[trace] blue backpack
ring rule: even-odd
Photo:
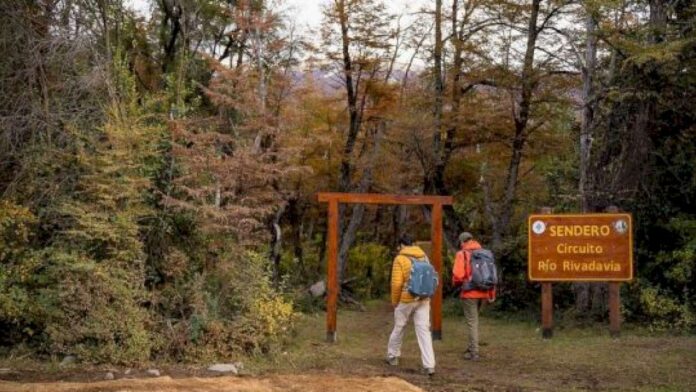
[[[437,273],[427,258],[423,259],[410,258],[412,265],[407,290],[412,296],[420,298],[428,298],[434,295],[438,285],[438,275]]]

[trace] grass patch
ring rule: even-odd
[[[420,358],[412,326],[405,337],[401,367],[391,368],[383,363],[387,341],[392,325],[391,307],[384,301],[368,303],[366,312],[340,310],[338,320],[338,344],[325,343],[325,319],[323,313],[302,316],[294,339],[284,352],[270,359],[257,358],[249,364],[256,373],[306,373],[325,372],[369,376],[399,376],[430,391],[546,390],[691,391],[696,367],[696,337],[650,334],[644,329],[625,329],[621,339],[610,339],[606,325],[598,324],[593,328],[557,328],[553,340],[543,340],[533,315],[508,319],[488,316],[484,310],[481,322],[481,362],[473,363],[462,359],[467,337],[464,330],[463,319],[448,311],[443,323],[443,341],[435,341],[438,376],[431,381],[420,375]]]

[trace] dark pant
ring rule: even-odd
[[[465,320],[469,337],[468,351],[474,354],[478,354],[479,350],[479,334],[478,330],[479,326],[479,309],[482,303],[482,299],[463,299],[463,304]]]

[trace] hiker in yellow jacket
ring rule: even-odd
[[[401,347],[406,325],[409,319],[413,315],[416,334],[421,354],[422,365],[425,373],[431,376],[435,374],[435,363],[430,326],[430,298],[420,299],[414,298],[407,289],[411,271],[411,258],[420,259],[427,259],[424,252],[419,246],[414,246],[412,236],[405,234],[400,238],[399,253],[395,258],[392,266],[391,283],[391,302],[394,309],[394,328],[389,339],[387,353],[387,362],[393,366],[397,366],[401,351]]]

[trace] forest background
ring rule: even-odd
[[[322,25],[310,34],[301,33],[281,2],[270,0],[156,0],[144,16],[116,0],[8,0],[0,2],[0,323],[2,351],[27,350],[43,355],[75,355],[85,362],[137,363],[154,359],[201,360],[240,353],[268,353],[290,336],[296,312],[320,310],[323,299],[310,296],[306,287],[324,278],[326,212],[315,200],[316,191],[454,195],[455,205],[444,211],[448,270],[458,231],[471,231],[496,252],[503,279],[495,311],[507,315],[538,308],[539,287],[526,280],[526,215],[548,205],[556,212],[603,211],[611,204],[634,215],[636,280],[621,287],[625,320],[659,330],[691,334],[696,327],[696,174],[696,4],[686,0],[434,0],[401,15],[377,0],[327,0]],[[343,303],[350,305],[385,294],[397,237],[406,230],[427,241],[430,211],[418,208],[355,205],[341,208],[340,277]],[[565,319],[592,323],[606,318],[606,284],[558,285],[555,303]],[[445,296],[454,292],[445,279]]]

